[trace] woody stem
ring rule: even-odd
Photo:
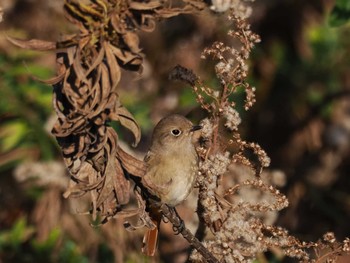
[[[175,210],[176,209],[172,208],[165,204],[162,204],[160,208],[163,214],[173,225],[184,238],[201,254],[206,262],[211,263],[219,263],[219,262],[208,250],[184,225],[183,221],[179,216]]]

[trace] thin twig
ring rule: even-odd
[[[164,216],[173,224],[173,228],[185,238],[203,257],[206,262],[211,263],[219,263],[219,262],[208,250],[184,225],[183,221],[179,216],[175,210],[175,209],[170,207],[165,204],[162,204],[160,208]]]
[[[199,221],[198,227],[195,233],[195,237],[201,242],[202,242],[205,236],[206,228],[207,228],[205,223],[204,216],[204,208],[201,202],[200,203],[201,198],[199,197],[197,201],[197,213]],[[189,247],[187,255],[188,254],[189,256],[186,262],[187,263],[191,262],[190,260],[190,256],[193,250],[193,247]]]

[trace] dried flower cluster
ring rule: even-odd
[[[214,225],[221,217],[220,212],[220,208],[216,200],[215,190],[216,190],[219,184],[219,177],[225,173],[230,161],[228,152],[223,154],[219,153],[212,155],[207,159],[203,161],[200,165],[200,174],[197,179],[198,184],[200,189],[200,194],[199,201],[204,208],[205,206],[205,211],[203,217],[207,225],[214,227]]]
[[[203,127],[203,144],[197,149],[203,159],[200,165],[200,174],[197,180],[197,185],[199,189],[199,204],[198,215],[200,219],[201,228],[208,227],[214,237],[203,241],[206,248],[221,262],[251,262],[260,253],[277,247],[284,255],[298,259],[303,262],[320,262],[311,257],[310,249],[319,250],[326,241],[337,244],[325,258],[331,260],[339,255],[348,248],[348,240],[344,240],[343,244],[338,243],[332,234],[327,234],[322,242],[302,242],[288,234],[287,230],[272,225],[273,220],[268,223],[264,222],[267,213],[275,213],[288,206],[288,199],[269,182],[261,179],[263,168],[270,166],[270,159],[262,148],[258,144],[241,139],[238,129],[241,119],[235,103],[229,96],[240,88],[244,89],[246,93],[245,110],[249,110],[255,102],[255,88],[250,86],[246,81],[249,69],[247,62],[251,51],[255,44],[260,41],[259,36],[253,33],[245,19],[248,12],[241,12],[244,5],[240,5],[239,10],[235,8],[229,18],[234,23],[234,29],[227,34],[242,43],[240,47],[233,47],[217,41],[210,47],[204,50],[202,58],[210,57],[218,61],[215,67],[216,74],[220,82],[221,86],[219,90],[213,87],[208,87],[202,83],[199,77],[194,77],[190,71],[192,82],[186,81],[189,77],[182,76],[179,78],[192,85],[193,89],[197,96],[197,100],[203,109],[207,110],[211,117],[204,119],[201,123]],[[251,169],[253,176],[244,180],[233,177],[238,174],[232,171],[239,164]],[[191,255],[191,260],[195,262],[201,262],[205,260],[196,250]],[[232,138],[224,138],[221,134],[221,124],[232,133]],[[214,9],[220,12],[219,1],[213,1]],[[237,145],[236,149],[231,152],[227,152],[228,145]],[[252,194],[259,197],[249,198],[247,193]],[[220,1],[221,4],[227,4],[231,1]],[[315,258],[322,258],[318,254]],[[182,73],[187,70],[181,69]],[[252,158],[251,154],[257,157]]]
[[[241,119],[237,110],[236,110],[232,107],[225,107],[223,110],[223,115],[226,119],[225,126],[226,127],[231,130],[234,131],[238,130],[238,126],[241,122]]]
[[[248,18],[251,14],[253,9],[246,5],[243,1],[239,0],[215,0],[211,1],[212,5],[210,7],[210,9],[216,12],[224,12],[230,9],[232,9],[236,11],[234,12],[238,14],[243,18]],[[245,2],[253,1],[255,0],[245,0]]]

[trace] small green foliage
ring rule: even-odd
[[[53,255],[53,251],[55,251],[55,247],[57,247],[57,244],[61,235],[61,231],[60,230],[56,228],[51,231],[48,237],[45,241],[32,240],[31,244],[33,249],[33,253],[37,259],[39,259],[42,261],[46,261],[53,258],[52,253]]]
[[[0,130],[0,153],[5,153],[7,158],[3,158],[0,163],[0,168],[5,165],[8,167],[14,167],[19,160],[30,159],[41,157],[41,159],[48,160],[53,159],[56,152],[55,142],[50,137],[47,131],[45,130],[46,122],[52,111],[52,88],[34,79],[34,76],[45,79],[52,75],[52,71],[42,66],[38,66],[33,60],[33,55],[26,55],[27,53],[23,52],[21,60],[11,55],[0,55],[0,73],[2,77],[0,80],[1,89],[0,104],[0,115],[1,119]],[[22,62],[29,60],[28,65]]]
[[[9,249],[11,249],[15,251],[19,249],[21,245],[25,242],[31,237],[34,232],[34,228],[30,226],[27,225],[27,222],[25,218],[19,218],[10,230],[5,230],[0,232],[0,253],[2,253]]]
[[[331,26],[338,27],[343,25],[349,22],[350,20],[350,1],[346,0],[337,0],[335,5],[329,17],[329,23]]]
[[[0,136],[2,139],[0,142],[0,150],[4,152],[13,149],[19,145],[28,132],[28,128],[26,124],[21,121],[15,120],[16,121],[11,121],[7,122],[3,125],[2,126],[0,132]]]
[[[46,241],[39,241],[33,240],[33,248],[38,252],[47,252],[52,251],[55,247],[56,243],[58,242],[61,235],[61,230],[57,228],[54,228],[50,233]]]
[[[0,231],[0,258],[6,262],[47,262],[82,263],[89,263],[87,257],[83,256],[82,253],[76,243],[62,236],[61,230],[56,228],[51,231],[47,239],[43,241],[39,241],[34,238],[35,228],[27,223],[27,221],[24,217],[20,217],[16,222],[11,229]]]
[[[59,255],[58,258],[57,262],[72,263],[87,263],[89,262],[87,258],[83,256],[79,250],[78,246],[72,241],[66,241],[63,245]]]
[[[153,101],[146,98],[139,97],[137,93],[132,91],[128,92],[122,91],[121,90],[120,95],[122,98],[122,103],[129,111],[133,113],[135,119],[140,126],[143,131],[148,131],[152,129],[152,124],[149,118],[150,110],[150,105]]]
[[[190,88],[184,88],[181,92],[179,98],[179,103],[181,107],[193,107],[197,105],[196,101],[195,100],[195,96],[192,89]]]

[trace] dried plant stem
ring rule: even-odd
[[[175,230],[183,236],[203,257],[208,263],[219,263],[219,262],[208,250],[184,225],[183,221],[179,216],[175,210],[176,209],[172,208],[165,204],[162,204],[160,207],[163,214],[173,225],[174,230]]]
[[[197,213],[199,220],[199,224],[195,234],[195,236],[199,241],[203,241],[205,237],[205,232],[207,227],[206,226],[204,216],[205,208],[204,208],[202,203],[200,202],[200,198],[198,198],[197,205]]]

